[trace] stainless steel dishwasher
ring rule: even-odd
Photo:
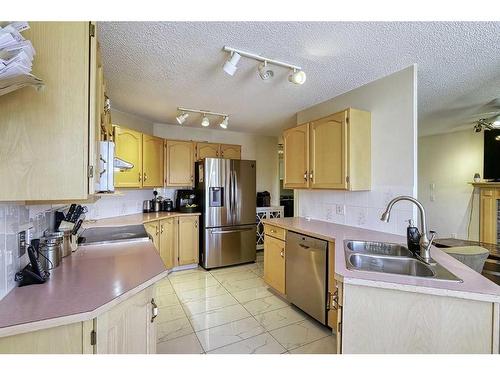
[[[317,239],[293,232],[288,230],[286,240],[286,294],[289,301],[320,322],[326,325],[327,309],[327,241]]]

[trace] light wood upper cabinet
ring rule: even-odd
[[[241,145],[221,144],[220,146],[220,157],[227,159],[241,159]]]
[[[285,265],[286,261],[285,254],[285,241],[266,235],[264,239],[264,281],[279,292],[283,294],[286,292],[285,285]]]
[[[160,255],[163,261],[166,268],[171,269],[177,265],[178,241],[178,218],[167,218],[159,221],[160,231],[160,248],[159,246]]]
[[[164,184],[164,140],[161,138],[143,134],[142,143],[142,147],[143,151],[142,155],[143,175],[143,187],[162,187]]]
[[[217,158],[219,157],[219,153],[220,145],[217,143],[198,142],[197,144],[196,142],[196,160],[198,161],[202,160],[206,158]]]
[[[283,133],[284,145],[284,188],[309,188],[359,190],[369,190],[371,186],[371,116],[369,112],[350,108],[338,113],[287,130]]]
[[[178,230],[179,236],[179,242],[178,240],[179,248],[178,263],[180,266],[190,264],[197,264],[199,260],[199,233],[198,224],[199,220],[198,216],[181,216],[179,219],[179,226]]]
[[[114,130],[115,150],[115,156],[125,161],[133,164],[133,168],[127,170],[115,171],[114,175],[115,179],[115,187],[138,188],[142,187],[142,170],[143,150],[142,133],[129,129],[118,126],[115,126]]]
[[[293,128],[285,130],[283,134],[284,158],[284,175],[283,182],[285,188],[305,188],[309,187],[309,178],[308,174],[309,166],[309,124],[304,124]]]
[[[74,200],[87,199],[89,194],[93,194],[93,183],[90,171],[94,166],[93,148],[89,154],[89,144],[93,145],[96,123],[93,111],[95,91],[93,87],[96,76],[95,64],[90,62],[96,57],[96,48],[95,37],[91,35],[89,22],[30,22],[30,29],[24,32],[23,36],[32,43],[37,53],[33,62],[33,73],[44,81],[45,87],[39,91],[26,87],[0,97],[0,182],[0,201],[33,200]]]
[[[345,111],[325,118],[320,120],[311,122],[309,126],[310,138],[309,186],[312,188],[330,188],[345,189],[347,185],[345,173],[346,173],[345,158],[346,144]]]
[[[194,182],[194,146],[193,142],[187,141],[166,140],[166,186],[192,186]]]

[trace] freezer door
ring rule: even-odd
[[[202,254],[202,264],[204,268],[208,269],[217,267],[226,266],[255,261],[256,259],[256,246],[255,242],[256,234],[256,225],[248,225],[246,226],[223,227],[215,228],[206,228],[204,234],[204,248]]]
[[[232,211],[233,225],[247,225],[256,222],[256,162],[252,160],[230,160],[231,166],[231,206]]]
[[[204,227],[208,228],[212,227],[229,226],[233,224],[230,202],[231,197],[230,192],[231,187],[230,184],[231,178],[230,159],[208,158],[204,162],[204,168],[203,173],[204,177],[203,184],[199,185],[204,187],[203,196],[204,211],[203,213]]]

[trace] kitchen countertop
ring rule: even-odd
[[[444,238],[442,239],[437,239],[433,242],[439,246],[447,247],[468,246],[480,246],[487,249],[490,253],[489,258],[497,260],[500,260],[500,245],[493,244],[476,241],[465,240],[453,238]]]
[[[150,240],[141,242],[103,244],[80,247],[70,256],[63,258],[61,265],[52,271],[49,280],[43,284],[15,288],[0,301],[0,337],[93,319],[122,301],[134,295],[165,277],[168,273],[158,253]]]
[[[335,277],[346,283],[391,289],[447,296],[484,301],[500,303],[500,287],[438,248],[433,246],[431,250],[431,255],[436,261],[463,280],[463,283],[412,277],[400,275],[352,270],[347,269],[344,254],[344,240],[368,240],[406,244],[406,237],[392,234],[316,220],[310,220],[300,217],[289,217],[291,218],[270,219],[262,220],[266,224],[271,224],[286,229],[329,241],[335,241]]]
[[[170,212],[153,212],[151,213],[140,213],[120,216],[100,219],[96,220],[89,220],[84,222],[83,227],[109,226],[135,225],[150,222],[172,217],[191,216],[198,216],[202,213],[192,213]]]

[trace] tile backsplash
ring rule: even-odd
[[[27,206],[16,203],[0,203],[0,300],[15,286],[14,275],[29,262],[26,254],[19,258],[17,240],[18,232],[30,228],[31,238],[39,238],[43,235],[43,231],[49,227],[50,219],[52,212],[57,209],[64,210],[66,205],[33,205]],[[149,190],[126,190],[120,191],[121,195],[104,196],[93,204],[86,204],[88,211],[85,219],[97,219],[138,213],[142,212],[142,204],[144,200],[153,198],[153,189]],[[167,198],[174,199],[175,189],[157,189],[160,195]]]
[[[413,195],[410,188],[399,186],[378,186],[369,191],[350,192],[330,190],[298,190],[299,216],[352,226],[403,235],[406,234],[407,220],[414,218],[414,209],[410,202],[398,202],[394,207],[391,213],[391,219],[389,223],[380,222],[380,217],[390,200],[399,195]]]

